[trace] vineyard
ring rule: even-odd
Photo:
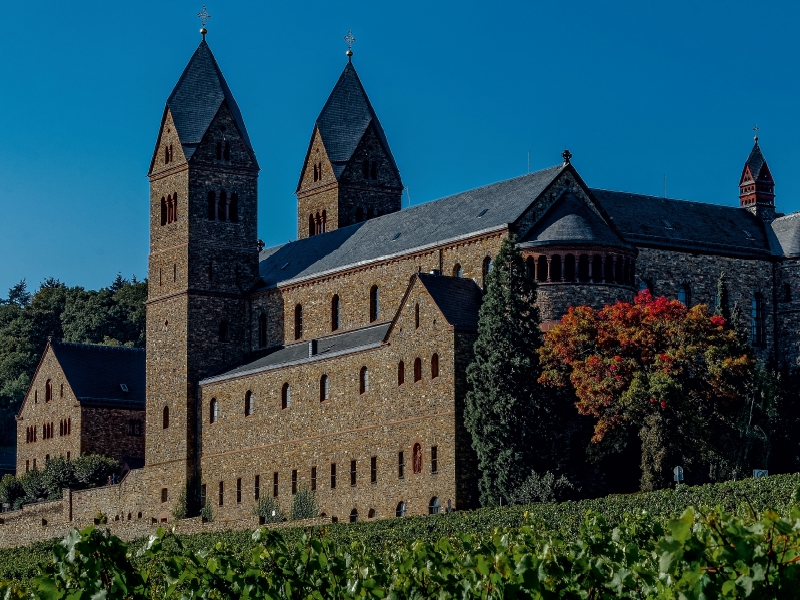
[[[108,598],[215,597],[300,598],[414,597],[463,598],[509,597],[668,598],[795,598],[800,576],[800,476],[792,475],[575,502],[486,509],[442,515],[349,524],[332,524],[322,528],[204,534],[179,538],[161,529],[153,538],[125,544],[102,530],[75,531],[63,541],[42,542],[26,548],[0,552],[0,580],[8,597],[89,598],[101,592]]]

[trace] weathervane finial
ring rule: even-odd
[[[567,149],[566,148],[562,154],[562,158],[564,159],[564,165],[566,165],[570,164],[570,163],[572,156],[571,152]]]
[[[196,15],[200,18],[202,26],[201,26],[200,32],[205,40],[206,33],[207,35],[207,30],[205,26],[207,20],[211,18],[211,15],[207,13],[205,4],[204,6],[203,4],[201,12]]]
[[[758,142],[758,135],[757,133],[760,129],[756,123],[753,129],[754,133],[755,131],[754,140],[756,142]]]
[[[357,40],[352,34],[352,30],[348,30],[347,34],[344,38],[348,45],[348,49],[346,53],[350,62],[353,54],[352,49],[352,44]]]

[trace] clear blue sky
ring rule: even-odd
[[[752,125],[759,122],[761,144],[777,183],[777,204],[785,212],[800,210],[800,127],[797,29],[800,13],[797,2],[554,2],[416,2],[216,2],[207,0],[209,43],[241,108],[261,166],[259,234],[269,246],[296,238],[295,186],[315,119],[346,61],[343,37],[350,27],[356,37],[354,62],[382,122],[413,204],[526,173],[529,150],[532,170],[556,164],[566,144],[577,168],[590,186],[661,195],[664,173],[670,197],[736,205],[739,173],[752,145]],[[140,2],[8,2],[3,4],[0,164],[0,296],[24,276],[33,289],[48,275],[89,289],[107,285],[116,274],[145,276],[148,247],[148,186],[146,174],[166,98],[199,41],[199,1]]]

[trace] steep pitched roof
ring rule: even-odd
[[[124,408],[145,410],[145,349],[55,342],[51,342],[50,345],[74,394],[82,405],[112,408]],[[122,385],[126,386],[127,392],[123,391]]]
[[[628,241],[637,245],[661,247],[686,251],[713,252],[736,256],[763,258],[772,254],[769,241],[764,228],[764,222],[748,211],[741,208],[598,189],[591,189],[593,194]]]
[[[383,129],[352,63],[348,62],[321,111],[315,123],[332,166],[335,174],[338,179],[352,156],[368,127],[373,125],[392,167],[399,177],[399,172]]]
[[[188,63],[166,103],[166,108],[170,111],[187,160],[191,157],[207,130],[224,101],[230,110],[245,144],[255,163],[255,154],[239,108],[215,59],[204,38]]]
[[[778,241],[780,254],[787,257],[795,257],[800,256],[800,213],[794,213],[773,220],[770,225]]]
[[[754,180],[758,179],[762,169],[766,163],[766,160],[761,150],[757,139],[756,139],[752,150],[745,164],[745,168],[743,171],[743,180],[748,167]]]
[[[262,251],[260,258],[260,270],[261,280],[254,291],[262,290],[287,282],[318,276],[325,273],[407,253],[414,249],[427,247],[481,232],[497,230],[515,221],[564,169],[563,164],[541,171],[468,191],[325,233]]]
[[[630,246],[605,221],[580,198],[572,192],[568,192],[556,201],[525,237],[521,241],[521,246],[530,246],[572,244],[584,244],[623,247]]]
[[[448,323],[456,330],[460,331],[477,332],[479,312],[483,297],[483,293],[480,287],[471,279],[419,273],[417,276],[443,314]]]
[[[308,341],[272,349],[258,357],[246,359],[242,362],[204,379],[199,384],[204,385],[236,377],[244,376],[270,370],[337,356],[366,349],[379,347],[383,342],[391,323],[382,323],[375,325],[325,337],[316,339],[316,353],[310,354]]]

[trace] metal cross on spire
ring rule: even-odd
[[[207,13],[205,4],[204,6],[203,4],[201,12],[197,15],[200,19],[202,25],[200,31],[204,39],[207,32],[205,25],[207,20],[211,18],[211,15]]]
[[[757,126],[757,122],[752,130],[755,132],[754,141],[758,142],[758,136],[757,132],[761,129]]]
[[[352,44],[357,40],[352,34],[352,30],[348,30],[347,34],[344,38],[348,45],[348,49],[346,53],[350,61],[353,54],[352,49]]]

